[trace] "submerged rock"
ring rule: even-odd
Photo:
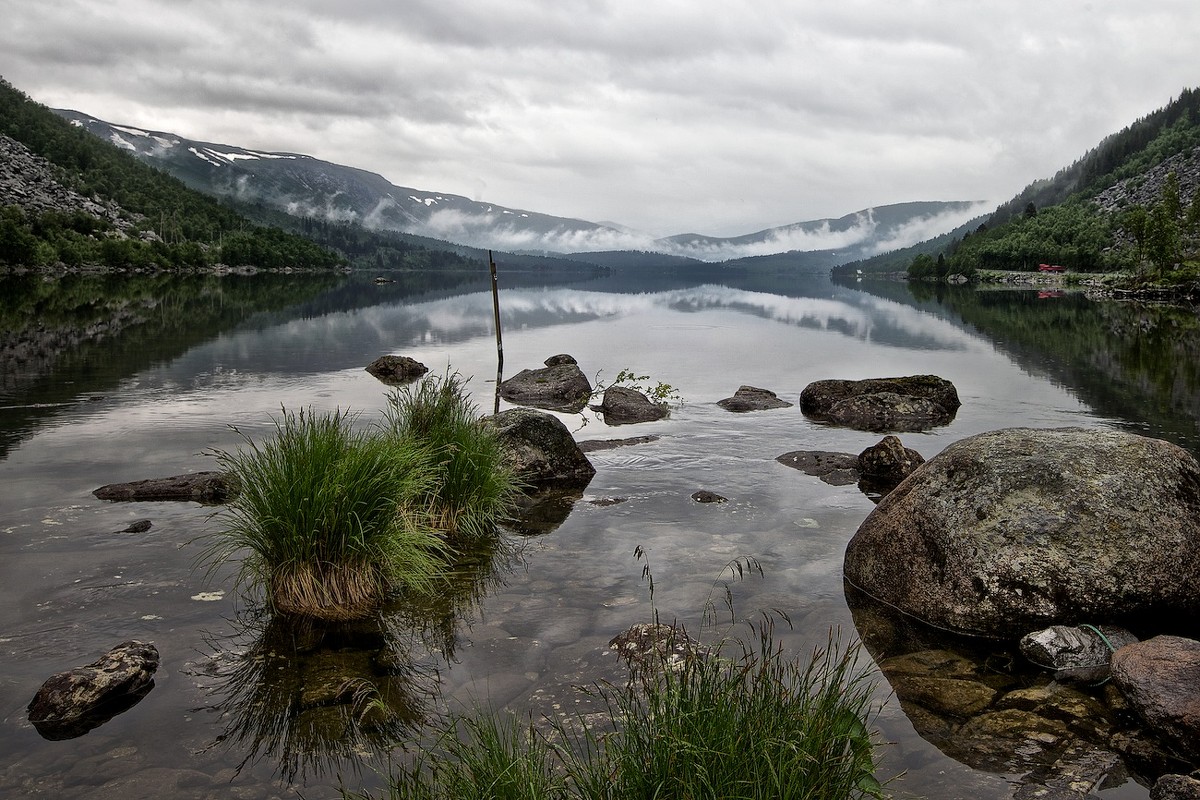
[[[865,431],[918,431],[950,423],[961,404],[956,389],[951,382],[933,375],[857,380],[823,380],[810,383],[800,394],[801,411],[806,415],[817,420]]]
[[[203,471],[183,475],[106,485],[93,491],[93,495],[99,499],[111,501],[191,501],[213,505],[228,502],[238,494],[237,486],[228,474],[217,471]]]
[[[1195,565],[1200,562],[1200,464],[1187,452],[1167,442],[1109,430],[1067,429],[1012,429],[980,434],[955,443],[920,467],[874,509],[847,546],[844,563],[846,579],[867,592],[928,623],[953,630],[991,636],[1015,636],[1052,624],[1118,621],[1126,617],[1154,615],[1159,619],[1200,612],[1200,584],[1195,579]]]
[[[153,688],[153,676],[159,665],[159,653],[153,644],[131,640],[118,645],[93,663],[54,675],[44,682],[27,708],[29,720],[44,738],[55,740],[74,738],[84,734],[134,705]]]
[[[740,413],[745,412],[792,407],[792,403],[782,400],[773,391],[746,385],[742,385],[733,396],[718,401],[717,405],[726,410]]]
[[[501,397],[514,404],[570,413],[579,412],[585,407],[592,394],[593,389],[589,381],[577,365],[574,358],[567,355],[556,355],[546,360],[544,369],[523,370],[500,384],[499,391]]]
[[[628,666],[632,671],[653,674],[665,670],[680,670],[690,659],[710,654],[708,648],[689,636],[682,627],[676,625],[639,623],[632,626],[609,641],[609,645]]]
[[[723,503],[728,502],[727,498],[714,492],[707,490],[698,490],[691,495],[691,499],[696,502],[704,504],[715,503]]]
[[[578,445],[582,452],[587,453],[619,448],[620,447],[651,443],[658,440],[661,437],[654,435],[645,436],[631,437],[622,439],[588,440],[579,443]]]

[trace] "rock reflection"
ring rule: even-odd
[[[454,659],[461,628],[468,623],[475,607],[519,555],[513,545],[502,542],[490,548],[461,556],[450,566],[450,578],[438,596],[424,598],[399,597],[377,617],[351,622],[329,622],[251,610],[238,617],[233,634],[207,639],[212,654],[204,661],[191,664],[188,670],[216,701],[206,708],[218,714],[225,728],[213,744],[245,751],[237,770],[267,758],[277,763],[277,776],[287,782],[359,771],[364,763],[415,740],[436,712],[440,667]]]
[[[1086,797],[1093,792],[1119,786],[1131,779],[1146,783],[1169,767],[1161,753],[1119,712],[1123,704],[1111,686],[1075,687],[1055,682],[1051,675],[1028,665],[1016,649],[1001,642],[964,638],[930,628],[885,606],[847,583],[846,598],[858,633],[918,734],[946,755],[974,769],[1006,775],[1014,782],[1014,797]]]

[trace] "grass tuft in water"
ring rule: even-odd
[[[437,474],[426,490],[425,497],[437,527],[456,539],[467,542],[490,539],[495,535],[497,523],[509,514],[518,491],[517,480],[507,464],[498,436],[478,418],[477,409],[466,397],[464,381],[459,374],[448,372],[443,376],[428,378],[414,385],[390,393],[385,414],[391,435],[398,440],[417,442],[431,451]]]
[[[421,592],[433,589],[440,575],[445,545],[432,529],[426,516],[420,512],[437,476],[432,450],[416,442],[355,429],[355,416],[339,411],[327,414],[285,411],[275,422],[275,436],[260,446],[243,433],[247,446],[235,452],[218,452],[218,461],[241,488],[226,510],[226,525],[215,534],[203,557],[212,566],[242,556],[239,582],[265,585],[270,604],[275,610],[327,619],[352,619],[371,613],[391,590],[402,587]]]
[[[757,641],[753,647],[740,642],[740,657],[699,657],[643,675],[623,688],[601,688],[612,718],[610,731],[589,730],[577,736],[557,726],[551,737],[495,713],[452,722],[434,747],[425,749],[408,767],[393,775],[388,797],[445,800],[454,798],[585,798],[589,800],[735,798],[830,800],[884,796],[882,787],[875,777],[874,741],[867,727],[872,686],[857,665],[858,646],[841,649],[833,638],[803,663],[787,658],[775,642],[770,620],[756,627]],[[345,798],[366,798],[370,795],[345,793]]]

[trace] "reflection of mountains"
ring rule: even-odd
[[[1193,309],[1140,303],[1093,300],[1077,292],[1058,297],[1039,297],[1037,290],[975,290],[964,287],[935,287],[899,283],[873,282],[857,284],[867,291],[928,310],[960,326],[966,323],[1032,374],[1045,375],[1069,389],[1100,414],[1127,421],[1134,431],[1171,441],[1200,454],[1200,318]]]
[[[827,331],[891,346],[937,350],[964,349],[967,337],[954,326],[929,318],[902,306],[848,293],[844,298],[810,296],[789,297],[712,285],[654,293],[618,294],[571,289],[509,290],[501,291],[502,324],[506,330],[539,328],[663,312],[688,313],[728,310],[803,328]],[[382,352],[418,345],[449,344],[493,336],[492,297],[487,291],[413,303],[381,305],[307,319],[295,319],[265,330],[247,330],[224,337],[186,355],[174,366],[192,374],[206,373],[211,368],[205,362],[252,372],[318,373],[368,363]],[[830,294],[828,281],[823,280],[826,295]]]

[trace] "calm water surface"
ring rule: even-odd
[[[857,636],[840,575],[844,546],[873,505],[855,486],[834,487],[777,463],[774,457],[797,448],[857,453],[881,437],[812,423],[795,408],[736,416],[714,405],[744,383],[771,389],[792,403],[811,380],[935,373],[956,383],[963,405],[952,425],[902,438],[927,458],[959,438],[1005,426],[1114,426],[1166,436],[1196,451],[1195,386],[1161,385],[1100,342],[1044,347],[1045,333],[1002,326],[1008,314],[960,297],[919,297],[836,286],[823,276],[736,286],[666,281],[642,292],[629,280],[602,279],[555,287],[504,288],[501,295],[507,374],[566,351],[602,382],[626,368],[675,386],[686,402],[662,423],[612,428],[591,414],[561,417],[580,440],[658,434],[654,443],[594,453],[597,476],[560,524],[546,524],[539,535],[509,536],[512,553],[463,569],[480,577],[438,608],[396,608],[366,648],[264,621],[234,587],[230,569],[207,575],[195,563],[214,510],[191,503],[108,504],[90,495],[102,484],[213,468],[211,450],[238,446],[234,430],[266,436],[281,408],[357,409],[365,422],[379,417],[388,390],[362,368],[382,353],[402,354],[467,376],[479,406],[491,410],[496,362],[490,295],[475,278],[440,290],[433,282],[376,286],[364,279],[268,278],[176,279],[126,290],[116,278],[105,284],[107,309],[129,309],[126,326],[80,340],[51,334],[65,324],[45,302],[22,307],[14,295],[53,291],[29,281],[1,283],[11,326],[36,343],[7,361],[0,410],[0,794],[15,797],[331,797],[339,784],[375,787],[386,764],[386,736],[349,740],[343,719],[321,717],[303,696],[324,671],[386,681],[396,737],[422,712],[490,706],[538,717],[587,707],[573,687],[621,675],[606,642],[628,626],[659,614],[699,629],[704,603],[722,594],[730,560],[753,556],[765,574],[732,583],[737,618],[780,608],[795,626],[781,636],[798,653],[826,643],[832,629],[848,642]],[[154,689],[138,705],[77,739],[45,741],[25,718],[25,706],[46,676],[92,660],[126,638],[153,641],[163,656]],[[906,773],[892,788],[901,796],[1011,798],[1017,776],[978,771],[950,758],[918,735],[883,683],[878,720],[886,775]],[[1055,337],[1114,325],[1112,312],[1082,299],[1028,297],[1018,303],[1057,319]],[[645,548],[656,585],[652,606],[634,549]],[[698,488],[719,492],[731,502],[704,506],[689,499]],[[1132,782],[1105,797],[1146,797]],[[34,312],[51,321],[38,332],[21,321]],[[154,524],[144,533],[118,533],[143,517]],[[311,656],[294,676],[294,649]]]

